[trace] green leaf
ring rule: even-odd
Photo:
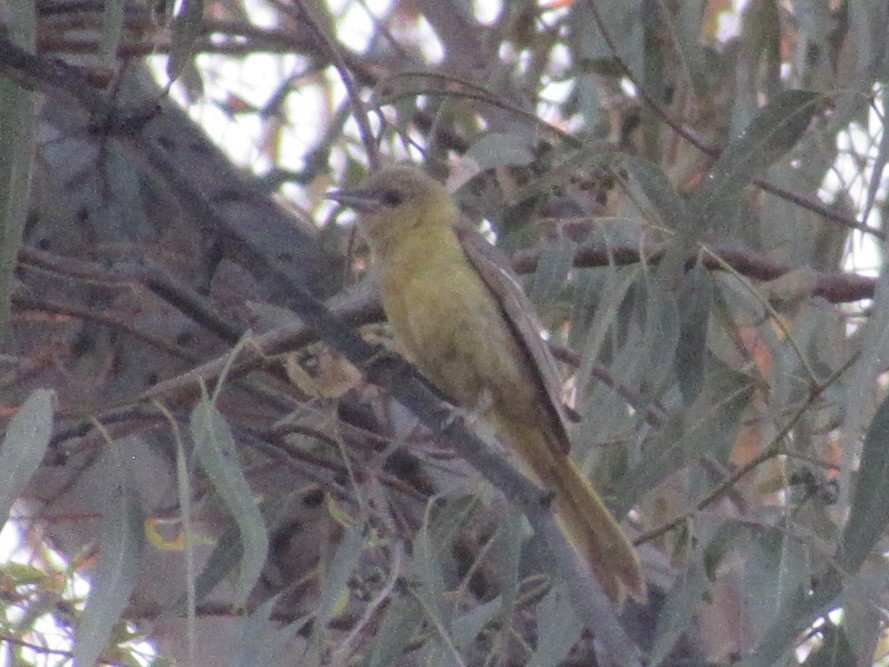
[[[768,167],[792,149],[805,132],[817,109],[818,93],[798,90],[791,90],[778,93],[765,107],[760,110],[741,134],[725,148],[712,169],[707,182],[695,195],[691,202],[692,216],[698,224],[707,224],[710,219],[718,215],[728,215],[735,209],[742,190],[761,174]]]
[[[803,663],[803,667],[843,667],[858,664],[858,659],[842,626],[838,627],[831,623],[827,623],[818,630],[821,637],[821,645],[811,653]]]
[[[690,624],[698,610],[703,595],[709,584],[702,562],[696,560],[677,578],[669,591],[658,616],[654,642],[649,653],[649,663],[651,667],[662,664],[667,659],[675,644]]]
[[[684,225],[688,215],[685,202],[680,196],[676,189],[658,165],[645,158],[624,153],[621,157],[622,165],[642,192],[650,207],[647,213],[655,215],[662,225],[670,229],[680,229]]]
[[[103,456],[110,480],[103,502],[105,510],[99,545],[100,556],[98,567],[92,580],[84,611],[77,626],[75,637],[74,667],[91,667],[96,663],[110,636],[114,625],[125,608],[139,572],[144,543],[144,515],[136,493],[132,487],[126,466],[124,441],[109,444]]]
[[[621,515],[633,507],[644,494],[654,488],[671,474],[706,453],[721,461],[726,459],[741,425],[741,420],[754,387],[748,376],[735,372],[716,361],[711,357],[704,387],[694,405],[685,412],[671,419],[648,447],[640,461],[627,472],[618,486],[620,493],[615,502],[616,514]]]
[[[515,604],[519,586],[519,563],[524,535],[525,520],[523,515],[515,506],[509,505],[499,524],[496,547],[491,554],[493,569],[498,578],[501,602],[504,615],[510,614]]]
[[[451,628],[454,645],[459,649],[467,648],[484,628],[488,624],[499,615],[502,607],[502,599],[498,596],[484,604],[474,607],[454,620]]]
[[[415,597],[404,595],[396,598],[390,603],[376,636],[370,657],[366,663],[366,667],[388,667],[398,664],[398,658],[402,655],[415,632],[423,620],[424,616],[421,604]]]
[[[637,388],[643,396],[659,395],[662,389],[661,385],[673,369],[673,359],[679,340],[680,328],[678,306],[675,296],[659,279],[656,273],[648,276],[644,284],[644,297],[639,301],[642,310],[641,327],[641,339],[636,349],[625,346],[626,352],[635,358],[627,375],[617,374],[624,381]]]
[[[261,605],[244,621],[236,658],[232,663],[238,667],[262,667],[281,664],[285,651],[292,651],[292,639],[315,618],[314,614],[307,614],[280,629],[271,620],[271,615],[275,607],[280,601],[280,596],[274,596]]]
[[[870,183],[867,184],[867,197],[864,203],[863,212],[861,219],[866,222],[872,209],[881,185],[884,183],[883,174],[886,168],[886,162],[889,161],[889,127],[884,123],[880,138],[880,144],[877,148],[877,154],[874,158],[873,169],[871,170]]]
[[[427,526],[423,526],[414,539],[413,549],[414,557],[414,568],[420,584],[417,593],[431,613],[435,614],[440,621],[445,621],[448,615],[445,600],[446,587],[436,548],[430,538],[430,531]]]
[[[0,526],[5,522],[12,506],[21,493],[40,464],[48,446],[53,429],[53,391],[41,389],[33,392],[10,421],[0,448]]]
[[[243,553],[239,526],[231,523],[216,541],[213,549],[207,558],[195,584],[196,601],[201,601],[215,589],[240,563]],[[289,518],[303,501],[304,495],[302,491],[297,490],[287,495],[270,498],[259,505],[265,526],[273,526],[285,516]],[[187,600],[184,594],[173,606],[174,613],[184,613]]]
[[[538,308],[551,307],[553,302],[557,300],[565,285],[573,265],[574,258],[578,244],[561,234],[553,243],[547,245],[542,249],[531,287],[528,291],[528,296]]]
[[[630,289],[639,280],[639,271],[635,269],[610,270],[592,319],[587,331],[587,335],[580,348],[582,363],[576,374],[576,383],[585,391],[592,380],[593,367],[598,361],[609,330],[617,321],[618,313]]]
[[[37,131],[37,108],[42,95],[23,89],[8,79],[0,78],[0,237],[3,241],[0,245],[0,332],[8,330],[12,295],[14,287],[14,274],[26,218],[28,214],[35,153],[35,139]],[[25,48],[33,51],[33,2],[17,2],[10,5],[10,12],[18,24],[10,31],[22,38],[15,41]]]
[[[172,24],[172,42],[166,70],[171,82],[177,79],[191,62],[194,55],[195,44],[201,32],[201,26],[204,10],[203,0],[183,0]]]
[[[117,47],[120,41],[127,3],[126,0],[106,0],[104,4],[103,18],[100,42],[100,53],[106,60],[106,62],[112,63],[116,54]]]
[[[469,157],[477,164],[479,169],[483,170],[505,166],[523,166],[534,162],[534,156],[531,150],[530,139],[523,135],[506,134],[493,132],[484,135],[464,154],[464,158]]]
[[[889,396],[879,406],[866,433],[848,520],[843,531],[837,558],[838,567],[844,571],[857,572],[884,532],[889,516]]]
[[[707,269],[698,263],[686,274],[678,302],[680,326],[680,340],[674,360],[674,367],[684,405],[693,405],[703,387],[705,362],[707,357],[707,337],[710,309],[712,303],[714,286]]]
[[[42,583],[49,578],[48,573],[33,566],[26,564],[14,562],[7,562],[0,567],[0,571],[7,580],[14,586],[28,586]]]
[[[267,556],[268,546],[268,536],[265,523],[238,461],[235,441],[223,417],[209,401],[202,401],[193,409],[190,426],[198,460],[212,481],[216,490],[238,526],[242,550],[241,568],[236,586],[237,595],[245,599],[259,577]]]
[[[537,621],[538,627],[538,645],[526,667],[554,667],[561,664],[568,655],[571,649],[580,639],[583,625],[578,618],[571,602],[560,587],[554,587],[538,605]]]
[[[335,612],[336,607],[344,592],[348,592],[348,582],[359,561],[365,547],[365,538],[361,530],[353,527],[346,532],[333,557],[322,582],[318,603],[316,630],[321,631]]]
[[[824,615],[836,606],[837,596],[842,592],[842,584],[832,567],[825,575],[816,581],[814,588],[808,585],[801,585],[786,598],[774,621],[748,656],[740,663],[740,667],[772,667],[779,664],[793,651],[799,637],[820,615]]]

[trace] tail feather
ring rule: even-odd
[[[512,420],[502,419],[496,424],[501,438],[512,446],[537,481],[553,493],[556,516],[565,535],[599,582],[608,598],[615,603],[621,604],[628,595],[641,603],[646,600],[646,589],[637,554],[631,543],[589,482],[582,474],[570,456],[559,444],[555,435],[535,424],[523,424],[520,417],[514,415]]]
[[[636,551],[589,482],[585,479],[570,457],[566,456],[563,461],[551,468],[549,478],[542,481],[553,490],[558,519],[570,542],[588,564],[611,601],[620,604],[627,595],[642,603],[647,595]]]

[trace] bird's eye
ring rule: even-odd
[[[404,198],[402,194],[395,190],[386,190],[381,193],[381,200],[383,204],[389,207],[395,207],[402,203]]]

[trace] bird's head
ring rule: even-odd
[[[327,198],[356,210],[359,214],[361,227],[373,247],[380,249],[395,234],[417,226],[453,226],[459,219],[459,212],[453,199],[445,187],[416,167],[408,166],[393,166],[381,170],[370,176],[357,188],[337,190],[328,194]]]

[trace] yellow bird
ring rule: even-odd
[[[475,229],[463,222],[456,202],[444,187],[415,167],[398,166],[386,168],[369,177],[359,188],[329,193],[329,198],[356,210],[378,271],[384,309],[395,332],[411,352],[421,372],[456,405],[478,412],[492,427],[499,440],[516,452],[534,480],[553,493],[557,518],[568,539],[589,566],[611,601],[621,603],[627,594],[640,601],[645,599],[645,586],[635,550],[592,487],[572,461],[556,365],[542,337],[530,303],[506,263]]]

